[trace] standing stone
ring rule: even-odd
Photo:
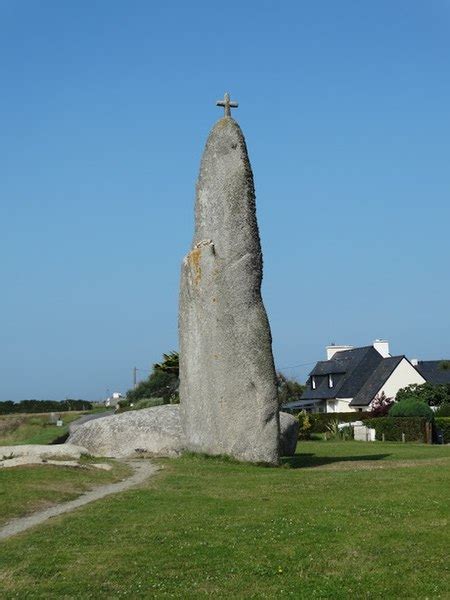
[[[216,455],[225,454],[244,461],[279,464],[279,423],[275,372],[271,346],[271,333],[260,291],[262,276],[262,255],[256,217],[254,184],[244,136],[238,124],[228,115],[231,104],[227,95],[228,104],[225,111],[226,116],[218,121],[210,133],[202,159],[196,193],[195,231],[192,249],[183,261],[181,280],[179,326],[180,340],[180,395],[182,422],[188,450]]]

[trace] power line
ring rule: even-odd
[[[292,369],[304,366],[313,365],[311,364],[315,364],[319,361],[314,361],[312,362],[304,363],[296,365],[291,366],[279,367],[277,368],[280,370]]]
[[[317,361],[290,366],[284,367],[279,367],[279,370],[283,370],[296,368],[313,364],[315,364],[318,362],[328,362],[328,360],[332,360],[333,359],[327,359],[327,360]],[[341,361],[339,362],[351,360],[351,357],[337,357],[336,361],[337,360]]]

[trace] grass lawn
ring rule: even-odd
[[[41,466],[19,467],[7,469],[0,469],[0,525],[13,518],[25,515],[57,503],[70,500],[79,496],[82,492],[95,486],[120,480],[131,471],[127,466],[119,463],[113,463],[113,468],[110,472],[94,469],[82,469],[49,465]],[[82,463],[89,464],[93,459],[81,459]],[[96,462],[106,462],[102,459]]]
[[[283,468],[264,468],[217,459],[189,456],[160,462],[165,468],[144,486],[90,505],[2,543],[0,550],[0,598],[13,598],[237,598],[325,598],[334,599],[365,598],[450,598],[448,551],[449,529],[450,448],[411,444],[347,442],[301,442],[298,455]]]
[[[49,444],[58,438],[68,433],[68,425],[82,415],[87,413],[71,411],[71,412],[60,413],[64,424],[62,427],[49,424],[49,413],[35,414],[22,414],[4,415],[0,416],[0,446],[24,444]]]

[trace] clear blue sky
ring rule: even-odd
[[[309,1],[207,1],[81,0],[77,2],[0,0],[1,133],[0,138],[0,284],[0,399],[80,397],[99,400],[109,390],[125,391],[130,385],[133,365],[145,369],[165,351],[177,348],[177,301],[180,263],[192,240],[195,179],[207,133],[221,113],[214,105],[227,89],[240,104],[235,114],[246,136],[256,182],[258,215],[265,261],[263,292],[272,328],[277,367],[300,365],[321,359],[329,342],[363,345],[380,336],[390,340],[392,352],[425,359],[450,357],[449,279],[450,175],[450,4],[447,0]],[[310,367],[301,365],[285,372],[303,380]]]

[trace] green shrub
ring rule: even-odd
[[[450,402],[448,402],[441,404],[441,405],[435,413],[435,417],[450,417]]]
[[[438,406],[445,402],[450,402],[450,383],[444,384],[432,384],[428,382],[422,384],[412,384],[399,390],[396,395],[397,403],[407,398],[414,397],[422,401],[431,406]],[[445,366],[448,361],[441,361],[441,370],[448,370]]]
[[[396,403],[391,407],[388,413],[390,417],[423,417],[428,421],[432,421],[434,417],[434,414],[431,408],[423,401],[417,398],[411,397],[412,398],[407,398]]]
[[[442,432],[443,438],[444,443],[450,443],[450,417],[436,417],[435,420],[435,427]]]
[[[327,431],[326,435],[327,439],[340,440],[348,440],[353,439],[353,428],[349,425],[343,427],[339,427],[339,419],[335,418],[327,423]]]
[[[306,411],[302,411],[296,416],[299,422],[299,426],[298,439],[309,439],[310,437],[311,422],[310,421],[310,414],[306,413]]]
[[[144,398],[140,400],[133,404],[133,410],[138,410],[152,407],[162,405],[166,403],[164,399],[162,398]]]
[[[354,438],[354,431],[352,426],[348,425],[340,428],[340,439],[345,440],[343,441],[355,439]]]
[[[349,412],[345,413],[309,413],[310,422],[311,424],[310,433],[327,433],[327,425],[332,421],[336,420],[340,423],[347,423],[357,421],[362,421],[373,416],[370,412]]]
[[[382,440],[384,434],[386,441],[402,441],[402,434],[405,434],[405,441],[411,441],[426,442],[425,425],[428,419],[420,416],[412,417],[395,417],[389,416],[370,419],[365,421],[365,425],[376,430],[376,440]]]
[[[339,422],[337,418],[333,418],[335,419],[330,420],[326,425],[327,438],[335,439],[339,439]]]

